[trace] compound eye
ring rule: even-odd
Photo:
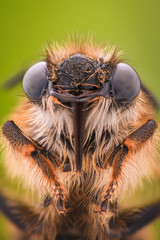
[[[112,78],[111,81],[114,93],[116,100],[121,101],[129,101],[134,99],[138,94],[140,90],[140,84],[141,86],[140,79],[137,73],[132,67],[127,64],[123,63],[118,63],[113,70]]]
[[[37,99],[37,100],[41,97],[43,92],[46,87],[48,82],[47,73],[47,63],[45,62],[39,62],[31,67],[25,74],[23,80],[23,88],[28,97],[32,99]]]

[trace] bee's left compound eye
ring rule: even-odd
[[[140,79],[137,73],[132,67],[127,64],[123,63],[118,63],[113,70],[113,72],[111,80],[115,98],[119,101],[129,101],[134,99],[138,94],[140,90],[140,88],[141,82],[140,84]]]
[[[31,67],[26,73],[23,79],[23,88],[28,97],[32,99],[39,99],[42,95],[43,92],[46,87],[48,82],[47,73],[47,63],[45,62],[39,62]]]

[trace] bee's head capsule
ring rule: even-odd
[[[113,67],[108,63],[105,64],[100,61],[96,61],[89,58],[82,54],[75,54],[66,59],[61,63],[59,65],[54,71],[55,71],[56,78],[52,79],[49,75],[49,79],[51,79],[48,84],[49,95],[56,97],[59,101],[68,102],[87,102],[97,97],[104,96],[104,97],[108,96],[109,88],[109,81],[112,70]],[[51,73],[52,75],[52,70]]]
[[[98,65],[97,63],[85,57],[84,55],[80,54],[76,54],[71,56],[69,56],[71,57],[65,60],[59,65],[58,70],[58,84],[61,85],[61,89],[64,90],[68,89],[68,92],[74,95],[80,95],[83,91],[84,90],[94,91],[98,89],[98,80],[96,72]]]

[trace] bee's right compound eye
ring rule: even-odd
[[[134,99],[138,94],[140,90],[141,82],[140,84],[140,79],[137,73],[130,65],[123,63],[118,63],[113,70],[113,72],[111,80],[115,98],[119,101],[129,101]]]
[[[45,62],[40,62],[34,65],[28,70],[24,76],[23,81],[23,88],[28,97],[32,99],[37,99],[37,100],[42,96],[43,92],[46,87],[48,82],[47,71],[47,63]]]

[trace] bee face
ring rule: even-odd
[[[135,70],[128,65],[123,63],[115,64],[111,62],[104,62],[102,58],[97,61],[90,59],[86,56],[81,54],[74,54],[68,57],[70,58],[64,60],[58,64],[52,64],[49,58],[46,62],[42,62],[35,65],[28,71],[24,77],[23,84],[24,89],[27,95],[32,99],[38,99],[46,92],[45,90],[49,84],[49,94],[55,96],[64,101],[77,102],[85,102],[94,98],[102,96],[106,98],[107,97],[114,97],[118,101],[129,101],[134,99],[138,94],[140,90],[140,80],[138,75]],[[77,96],[79,97],[72,97]]]
[[[17,111],[13,117],[14,122],[7,122],[2,128],[4,139],[10,146],[10,151],[7,152],[9,160],[12,156],[13,165],[18,165],[18,171],[13,173],[20,175],[42,192],[44,199],[43,209],[42,213],[33,213],[30,221],[34,223],[35,229],[39,229],[38,234],[49,237],[55,231],[54,236],[67,236],[73,233],[71,226],[75,225],[74,237],[83,235],[81,239],[96,239],[121,238],[125,235],[121,229],[120,218],[117,217],[117,201],[128,188],[134,188],[143,177],[151,175],[154,171],[156,163],[152,156],[157,154],[156,144],[158,132],[152,104],[147,94],[143,89],[139,76],[133,68],[127,64],[121,62],[117,52],[113,49],[105,52],[100,48],[87,43],[76,44],[56,49],[51,48],[47,49],[46,60],[32,66],[26,73],[23,80],[23,88],[28,98]],[[110,223],[115,216],[120,227],[117,232],[117,225]],[[123,225],[128,224],[123,217]],[[103,221],[104,229],[100,227]],[[31,230],[30,222],[27,227]],[[66,225],[68,230],[63,230]]]

